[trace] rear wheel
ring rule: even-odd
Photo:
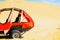
[[[21,36],[21,34],[19,30],[12,30],[12,32],[11,37],[14,38],[20,38]]]

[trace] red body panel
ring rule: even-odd
[[[32,28],[34,25],[34,23],[32,19],[26,12],[22,10],[24,14],[24,16],[27,20],[29,22],[14,22],[12,23],[10,22],[11,20],[10,21],[5,23],[5,24],[0,23],[0,30],[7,30],[11,28],[13,26],[20,26],[21,24],[22,28]]]
[[[22,25],[22,28],[32,28],[34,25],[34,23],[32,19],[26,12],[22,10],[24,14],[24,16],[27,20],[29,22],[21,22],[15,23],[17,22],[13,23],[12,22],[12,26],[17,26]]]
[[[22,10],[24,14],[24,15],[28,22],[21,22],[22,26],[22,28],[32,28],[34,25],[34,23],[32,19],[26,12]]]
[[[9,22],[8,22],[4,24],[0,23],[0,30],[7,30],[11,27],[11,23]]]

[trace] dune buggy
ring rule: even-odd
[[[4,8],[0,10],[0,14],[2,14],[2,12],[6,11],[10,11],[10,12],[9,14],[7,19],[6,17],[6,21],[3,23],[0,22],[0,35],[4,36],[8,36],[14,38],[20,38],[22,34],[29,30],[30,29],[34,27],[34,21],[32,19],[24,10],[16,8]],[[11,22],[12,17],[13,15],[13,11],[17,11],[18,12],[18,16],[16,18],[14,22]],[[27,20],[25,23],[25,21],[21,21],[25,18]],[[8,15],[4,15],[5,16],[7,16]],[[3,17],[4,16],[0,17],[3,18]],[[23,16],[24,18],[22,18]],[[2,20],[3,20],[3,19],[2,18]]]

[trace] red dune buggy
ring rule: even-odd
[[[7,18],[5,23],[1,23],[0,21],[0,33],[2,36],[9,36],[13,38],[20,38],[22,34],[29,30],[30,29],[34,27],[34,22],[30,16],[23,10],[16,8],[5,8],[0,10],[0,15],[1,13],[1,12],[5,11],[9,11],[10,9],[10,12],[8,18]],[[13,13],[12,14],[13,10],[18,12],[18,16],[16,18],[14,22],[11,22],[12,17]],[[26,22],[21,21],[24,19],[21,17],[26,17],[24,18],[28,21]],[[6,16],[8,15],[3,15]],[[2,35],[2,34],[3,34],[4,35]]]

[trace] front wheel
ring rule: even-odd
[[[21,36],[21,34],[19,30],[12,30],[12,32],[11,37],[14,38],[20,38]]]

